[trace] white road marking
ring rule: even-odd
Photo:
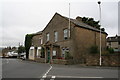
[[[82,76],[58,76],[56,77],[63,78],[105,78],[103,77],[94,77]]]
[[[102,77],[79,77],[82,78],[104,78]]]
[[[50,80],[54,80],[56,77],[57,76],[52,76]]]
[[[42,78],[46,78],[46,75],[42,77]]]
[[[50,66],[50,67],[42,77],[42,78],[46,78],[47,76],[47,75],[52,68],[52,66]]]
[[[54,80],[56,76],[52,76],[52,77]]]

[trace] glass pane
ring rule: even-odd
[[[55,34],[55,43],[58,39],[58,32],[53,33]]]
[[[67,36],[68,38],[68,30],[66,28],[64,31],[64,38],[65,40]]]
[[[47,41],[49,41],[49,32],[47,35]]]

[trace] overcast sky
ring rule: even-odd
[[[0,43],[2,43],[0,46],[18,46],[19,42],[22,44],[24,44],[24,39],[26,34],[34,33],[43,30],[46,26],[47,24],[56,12],[57,12],[62,15],[68,17],[69,15],[69,1],[71,5],[70,12],[71,10],[71,15],[70,17],[74,19],[78,16],[84,17],[91,17],[95,19],[95,20],[99,20],[99,8],[97,2],[97,0],[92,0],[88,2],[87,0],[62,0],[58,1],[54,0],[2,0],[0,4],[0,32],[1,30],[0,39],[1,37]],[[118,34],[118,0],[101,0],[102,2],[101,6],[102,10],[102,19],[101,21],[102,25],[105,29],[105,30],[108,34],[108,36],[116,36],[114,35]]]

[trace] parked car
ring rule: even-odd
[[[7,55],[9,57],[16,57],[16,59],[18,55],[19,54],[14,51],[10,52],[8,52]]]
[[[26,53],[21,53],[20,56],[21,59],[25,60],[26,58]]]

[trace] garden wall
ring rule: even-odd
[[[119,56],[117,55],[102,55],[102,66],[120,66],[120,54]],[[99,60],[99,55],[90,55],[92,56],[88,56],[86,59],[86,65],[91,66],[98,66],[100,61]]]
[[[35,60],[36,62],[45,63],[45,58],[35,58]]]
[[[60,59],[53,59],[52,62],[52,64],[62,64],[66,65],[70,64],[74,64],[74,61],[72,59],[68,60]]]

